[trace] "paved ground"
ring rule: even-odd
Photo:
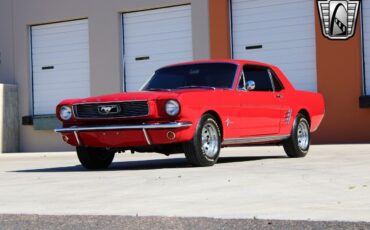
[[[295,221],[273,220],[243,219],[223,219],[201,218],[158,217],[140,217],[118,216],[49,216],[27,215],[0,215],[0,230],[39,229],[47,230],[88,229],[110,230],[121,229],[147,229],[154,230],[173,229],[180,230],[184,229],[195,230],[203,230],[210,229],[215,230],[220,229],[254,229],[266,229],[270,230],[280,229],[278,230],[303,229],[308,230],[312,229],[339,230],[349,230],[347,229],[361,230],[370,229],[370,223],[362,222],[331,222]]]
[[[176,155],[169,157],[153,154],[120,154],[110,170],[90,172],[85,170],[80,166],[74,153],[13,154],[0,155],[0,214],[78,215],[161,216],[227,218],[310,220],[359,221],[370,222],[370,145],[331,145],[327,146],[313,146],[308,157],[301,159],[287,159],[281,147],[236,148],[223,150],[219,164],[211,168],[193,168],[188,166],[182,155]]]

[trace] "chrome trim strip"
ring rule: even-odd
[[[73,104],[73,106],[77,105],[81,105],[96,104],[108,104],[117,103],[132,102],[148,102],[148,100],[126,100],[128,101],[116,100],[118,101],[114,101],[102,102],[103,101],[97,102],[84,102]]]
[[[290,107],[286,114],[285,121],[288,125],[289,124],[291,120],[292,116],[292,110]]]
[[[75,126],[67,128],[63,128],[55,129],[54,131],[58,133],[70,132],[85,131],[106,131],[119,130],[140,129],[166,129],[183,128],[192,126],[192,122],[172,122],[168,123],[149,124],[135,125],[124,125],[104,126],[99,126],[81,127]]]
[[[143,128],[143,130],[144,136],[146,140],[148,145],[151,145],[151,141],[149,136],[145,128]]]
[[[77,142],[78,146],[81,146],[81,142],[78,135],[77,131],[75,131],[73,132]]]
[[[278,135],[274,136],[270,136],[256,137],[240,138],[237,138],[225,139],[222,144],[224,145],[239,144],[243,144],[256,143],[274,141],[279,141],[287,139],[291,136],[289,135]]]

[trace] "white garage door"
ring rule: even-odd
[[[34,115],[54,114],[56,105],[63,99],[68,98],[86,97],[90,95],[89,60],[88,20],[77,20],[68,22],[56,23],[31,27],[32,51],[33,83],[33,107]]]
[[[362,16],[363,14],[363,34],[364,42],[363,40],[364,46],[364,57],[365,67],[364,65],[365,71],[365,82],[366,94],[370,96],[370,0],[364,0],[366,1],[362,1],[363,6],[362,7],[363,11]]]
[[[306,0],[232,0],[232,16],[233,38],[233,57],[237,59],[243,59],[261,61],[276,65],[281,68],[297,89],[313,91],[317,91],[316,68],[315,27],[314,6],[315,2]]]
[[[179,6],[159,9],[128,13],[123,13],[124,49],[124,89],[127,91],[136,91],[145,83],[155,70],[165,65],[192,60],[192,38],[191,15],[191,5]]]

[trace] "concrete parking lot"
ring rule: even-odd
[[[165,156],[154,154],[121,154],[117,156],[110,170],[102,171],[87,171],[80,166],[74,152],[58,153],[7,154],[0,156],[0,213],[7,214],[74,215],[106,215],[195,217],[308,220],[370,221],[370,145],[326,145],[312,147],[308,157],[300,159],[288,159],[281,147],[259,147],[223,149],[221,158],[218,164],[210,168],[193,168],[188,165],[182,155]]]

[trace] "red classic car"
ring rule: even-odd
[[[115,153],[130,150],[134,152],[156,152],[165,154],[184,153],[189,163],[195,166],[212,166],[218,161],[221,147],[274,144],[282,144],[288,157],[303,157],[307,154],[310,144],[310,134],[317,129],[324,116],[324,101],[321,94],[296,90],[283,74],[280,69],[272,65],[252,61],[234,60],[222,60],[218,61],[198,61],[167,66],[157,70],[139,92],[126,92],[109,95],[78,99],[63,100],[56,108],[57,117],[62,121],[64,127],[54,130],[62,135],[63,140],[72,146],[76,146],[78,158],[83,166],[89,169],[101,169],[109,167],[113,160]]]

